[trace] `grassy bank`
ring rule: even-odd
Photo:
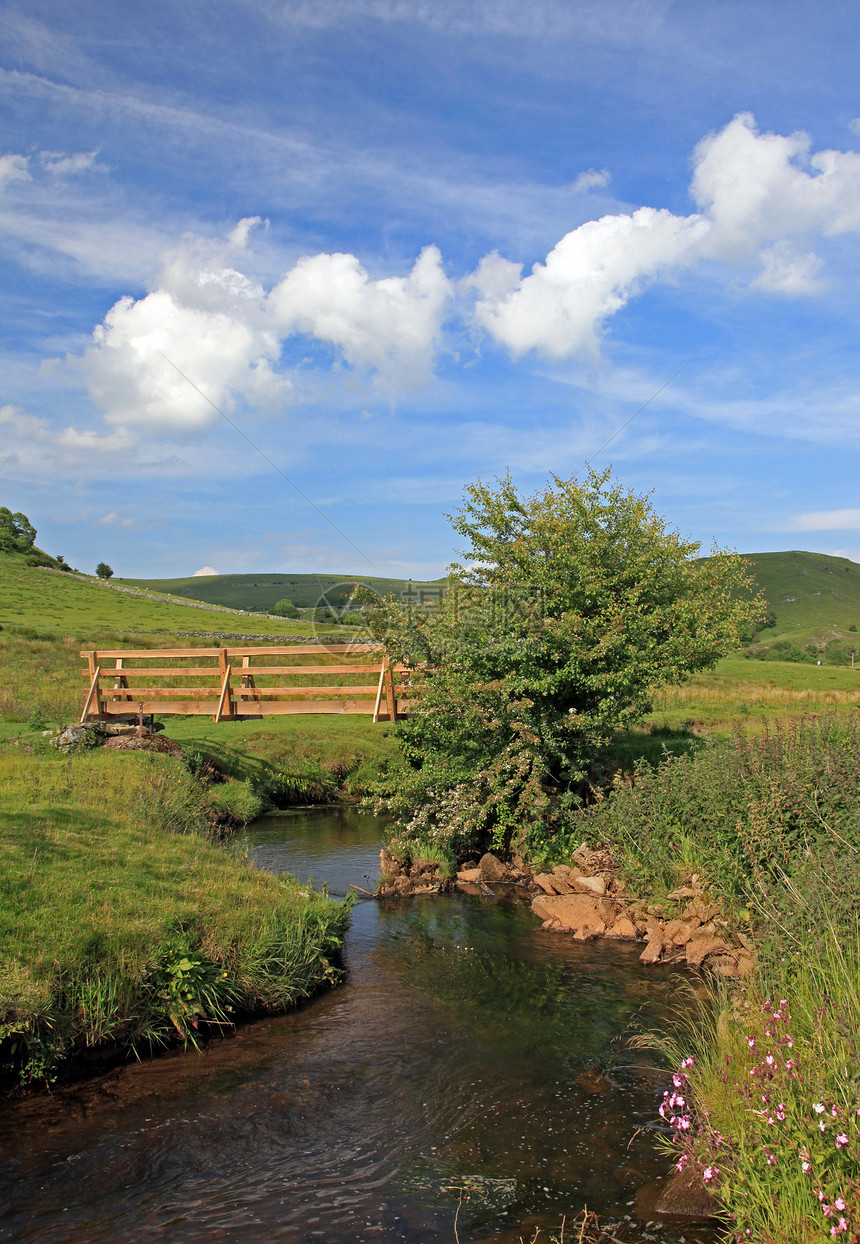
[[[754,737],[737,735],[651,769],[643,768],[605,801],[576,817],[554,849],[561,854],[584,838],[611,848],[632,888],[657,900],[696,873],[714,902],[755,941],[759,955],[759,974],[742,988],[713,985],[712,1005],[701,1012],[691,1000],[685,1040],[671,1044],[675,1078],[662,1110],[674,1133],[674,1156],[680,1168],[692,1163],[723,1205],[738,1239],[768,1244],[808,1244],[838,1237],[855,1241],[860,1235],[860,908],[860,736],[855,717],[834,716],[785,722]]]
[[[176,1040],[192,1040],[208,1026],[222,1027],[242,1015],[286,1008],[337,976],[336,957],[345,918],[344,907],[302,887],[298,881],[263,874],[207,838],[201,788],[183,765],[169,757],[144,753],[29,754],[23,747],[5,746],[0,753],[0,1061],[26,1081],[51,1078],[77,1058],[106,1047],[139,1052]]]

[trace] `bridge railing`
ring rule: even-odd
[[[371,715],[374,721],[394,721],[408,714],[411,668],[390,662],[378,644],[361,643],[350,645],[307,645],[119,650],[82,650],[81,655],[88,663],[82,674],[90,683],[80,722],[136,714],[212,715],[214,721],[247,719],[273,715],[318,713]]]

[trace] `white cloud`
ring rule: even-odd
[[[190,237],[166,256],[155,290],[140,299],[121,298],[94,330],[92,345],[70,365],[83,371],[91,394],[109,423],[126,428],[196,429],[218,418],[211,404],[228,409],[240,400],[265,408],[294,400],[293,380],[278,365],[283,344],[291,335],[306,334],[335,347],[350,367],[373,370],[385,392],[396,392],[424,381],[430,372],[451,287],[436,249],[426,247],[407,276],[371,280],[354,255],[323,254],[301,259],[270,292],[232,263],[260,218],[241,220],[225,243]]]
[[[372,368],[401,388],[425,381],[431,369],[445,307],[453,289],[442,269],[441,256],[436,246],[425,247],[408,276],[372,281],[355,256],[347,254],[323,254],[301,259],[271,292],[269,300],[273,316],[284,334],[303,333],[336,346],[350,365]]]
[[[587,223],[565,236],[549,254],[545,264],[535,264],[531,274],[514,282],[514,267],[503,260],[484,261],[472,280],[480,294],[475,309],[479,323],[516,355],[534,348],[554,360],[597,349],[601,323],[620,309],[650,279],[684,262],[706,235],[709,224],[697,215],[684,219],[664,210],[641,208],[631,215],[608,216]],[[504,290],[503,279],[510,287]]]
[[[13,181],[31,181],[31,175],[29,171],[27,157],[17,154],[10,153],[0,156],[0,192]]]
[[[52,174],[60,176],[74,175],[82,172],[107,171],[107,166],[98,163],[96,159],[99,151],[82,152],[71,154],[49,151],[42,151],[39,155],[39,162],[45,170]]]
[[[860,531],[860,509],[854,508],[836,510],[809,512],[797,515],[788,525],[787,530],[801,532],[849,530],[854,531]]]
[[[193,573],[192,577],[204,577],[217,575],[218,571],[210,566],[207,565],[200,568]]]
[[[605,188],[611,182],[611,176],[608,169],[598,170],[590,169],[579,174],[572,184],[573,193],[584,193],[594,189]]]
[[[495,255],[485,258],[470,281],[479,292],[474,312],[479,324],[515,355],[533,349],[554,360],[596,351],[606,320],[655,279],[669,278],[705,259],[745,267],[758,260],[762,268],[750,285],[760,291],[798,296],[819,292],[823,283],[817,279],[823,261],[797,240],[860,231],[860,153],[827,150],[811,154],[809,136],[759,133],[751,116],[745,113],[702,141],[695,150],[691,194],[700,211],[685,217],[647,207],[585,223],[564,236],[542,262],[523,278],[520,267]]]
[[[696,148],[691,189],[693,198],[713,224],[707,249],[712,256],[737,261],[751,259],[760,245],[784,236],[812,232],[829,235],[860,230],[860,153],[826,150],[810,155],[810,138],[802,132],[787,136],[757,131],[752,115],[743,112],[722,130],[704,139]]]
[[[121,516],[118,512],[112,511],[97,520],[98,525],[102,525],[112,527],[120,527],[128,529],[135,527],[136,523],[134,518]]]
[[[818,279],[818,274],[823,266],[823,261],[813,253],[802,253],[790,240],[782,240],[761,252],[762,269],[759,275],[751,284],[751,288],[770,293],[780,293],[795,296],[819,293],[825,283]]]

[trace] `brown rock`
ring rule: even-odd
[[[700,966],[706,958],[712,955],[728,953],[731,949],[723,939],[698,932],[686,946],[686,961],[689,966]]]
[[[569,882],[568,878],[562,875],[557,875],[554,873],[552,877],[552,883],[556,893],[561,895],[566,894],[574,893],[574,888]]]
[[[580,875],[575,878],[573,883],[576,891],[583,894],[591,894],[597,896],[603,896],[606,892],[606,882],[602,876],[598,876],[588,877]]]
[[[555,888],[554,879],[550,874],[544,873],[534,875],[533,880],[536,885],[543,890],[546,894],[551,896],[557,893]]]
[[[499,859],[490,853],[486,853],[482,857],[478,865],[483,879],[489,882],[497,882],[503,880],[506,872],[505,867]]]
[[[607,929],[607,936],[615,938],[635,939],[636,935],[636,927],[628,916],[622,915],[617,917],[613,924]]]
[[[570,874],[575,871],[568,865],[560,864],[553,867],[552,872],[553,876],[562,878],[566,880]]]
[[[399,875],[402,870],[401,862],[384,848],[382,848],[379,853],[381,871],[385,877],[394,877]]]
[[[696,929],[697,925],[693,922],[687,922],[677,919],[667,922],[664,933],[666,942],[670,942],[677,946],[685,946],[691,939]]]
[[[458,871],[456,880],[471,883],[476,883],[480,881],[482,874],[480,868],[469,868]]]
[[[677,901],[679,900],[695,898],[697,892],[689,886],[683,886],[674,890],[667,895],[668,899]]]
[[[663,1191],[657,1199],[654,1207],[657,1214],[702,1219],[716,1217],[719,1213],[719,1207],[704,1183],[701,1167],[691,1165],[672,1177]]]
[[[661,956],[663,947],[662,939],[649,940],[644,950],[640,956],[640,962],[647,965],[658,962]]]
[[[716,973],[724,977],[731,978],[737,976],[737,970],[738,962],[735,956],[729,955],[715,956],[709,959],[708,967]]]
[[[564,928],[572,932],[581,940],[591,937],[602,935],[606,929],[606,921],[602,919],[598,909],[598,900],[589,896],[578,894],[560,896],[537,896],[532,902],[532,909],[537,916],[543,920],[550,919],[559,921]]]
[[[751,976],[755,969],[755,959],[751,954],[740,953],[737,958],[737,963],[735,975],[740,978],[745,978]]]

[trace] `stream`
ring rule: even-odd
[[[636,946],[602,941],[583,943],[542,930],[526,904],[457,893],[381,903],[359,898],[345,946],[346,982],[289,1015],[257,1021],[198,1053],[178,1051],[5,1107],[0,1139],[0,1240],[16,1244],[116,1244],[128,1241],[350,1244],[354,1241],[528,1244],[539,1227],[541,1244],[588,1205],[630,1242],[714,1244],[708,1227],[662,1223],[648,1208],[667,1161],[655,1151],[653,1125],[666,1078],[650,1069],[655,1057],[628,1047],[631,1026],[664,1031],[676,1020],[684,977],[666,968],[641,969]],[[266,869],[292,872],[343,896],[351,883],[372,891],[383,826],[372,816],[340,808],[266,818],[249,830],[251,859]]]

